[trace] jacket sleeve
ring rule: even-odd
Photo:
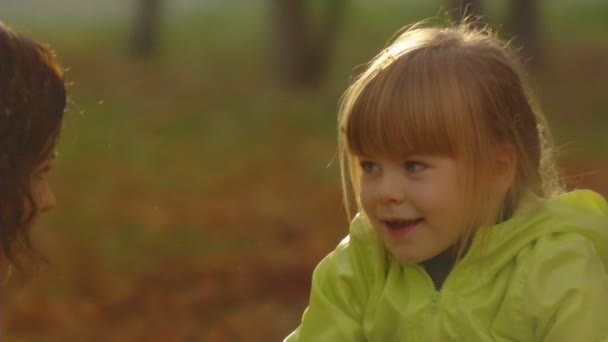
[[[555,342],[579,341],[584,342],[608,342],[608,319],[605,311],[608,306],[608,265],[604,265],[600,256],[591,240],[581,235],[572,233],[550,235],[537,241],[531,260],[524,292],[524,312],[530,313],[536,341]]]
[[[362,319],[369,292],[372,274],[368,244],[353,233],[353,227],[351,227],[351,234],[340,243],[334,251],[327,256],[318,264],[313,273],[311,292],[308,306],[303,315],[300,326],[286,338],[283,342],[304,342],[313,341],[317,342],[330,341],[365,341],[362,325]]]

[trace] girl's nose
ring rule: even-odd
[[[406,200],[407,195],[406,192],[406,186],[404,177],[398,172],[385,172],[382,178],[379,191],[382,199],[387,202],[394,203],[401,203]]]

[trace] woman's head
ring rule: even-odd
[[[463,200],[467,206],[467,222],[470,227],[496,222],[513,210],[524,192],[530,191],[541,196],[548,196],[556,183],[549,161],[543,116],[535,107],[522,77],[522,70],[514,53],[493,34],[463,25],[447,28],[413,27],[401,34],[392,44],[373,59],[366,70],[356,78],[344,95],[339,115],[339,144],[346,206],[350,210],[354,201],[361,211],[361,169],[358,164],[361,156],[387,157],[404,160],[413,155],[421,154],[447,156],[459,162],[459,181]],[[495,187],[496,180],[500,180],[505,184]],[[499,205],[493,205],[499,196]]]
[[[0,256],[14,262],[20,253],[31,249],[29,233],[29,229],[38,215],[54,206],[54,198],[44,176],[54,155],[55,145],[60,132],[61,124],[66,102],[66,90],[62,70],[50,49],[15,32],[0,22],[0,252]]]

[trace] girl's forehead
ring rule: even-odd
[[[412,90],[410,86],[399,91],[399,87],[381,87],[374,83],[377,89],[366,90],[355,102],[348,115],[345,125],[346,142],[350,151],[356,155],[385,156],[395,158],[401,158],[411,155],[425,153],[453,154],[462,141],[464,123],[459,118],[452,105],[447,104],[445,99],[440,96],[434,95],[422,98],[419,90]]]
[[[397,123],[393,125],[383,125],[377,126],[372,123],[360,123],[352,126],[353,131],[347,133],[347,144],[350,153],[358,157],[378,158],[389,159],[406,159],[418,155],[454,155],[456,151],[460,149],[456,146],[458,142],[454,141],[450,135],[436,127],[414,127]]]

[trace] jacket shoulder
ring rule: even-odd
[[[537,340],[566,341],[576,340],[583,335],[589,337],[580,340],[595,340],[601,335],[588,335],[597,333],[608,334],[607,328],[600,315],[608,303],[608,266],[604,263],[605,257],[601,255],[592,239],[584,234],[573,232],[559,232],[545,235],[539,238],[517,256],[523,268],[517,283],[521,285],[520,289],[520,298],[521,310],[536,333]]]

